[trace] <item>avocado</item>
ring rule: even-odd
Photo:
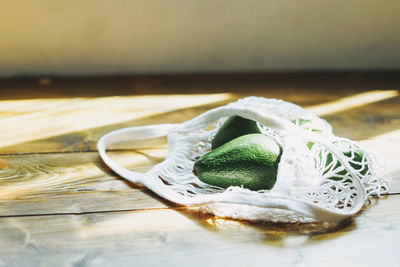
[[[355,149],[354,152],[354,156],[352,159],[352,154],[351,150],[349,150],[342,152],[344,156],[352,160],[349,163],[351,167],[358,171],[361,175],[366,175],[370,168],[368,164],[362,164],[363,159],[364,155],[363,151],[359,149]],[[333,160],[333,155],[329,152],[326,157],[325,168],[330,165]],[[338,161],[337,161],[335,166],[328,169],[324,170],[323,174],[325,175],[327,173],[331,170],[333,171],[343,165]],[[328,179],[336,181],[338,181],[342,179],[342,177],[338,176],[333,176],[328,178]],[[336,174],[343,176],[348,175],[347,169],[346,171],[345,169],[341,171]],[[311,151],[311,149],[314,144],[313,142],[309,142],[308,141],[307,146]],[[348,179],[344,181],[346,182],[350,182],[352,181]],[[321,153],[319,156],[321,160]]]
[[[214,137],[212,141],[212,150],[224,144],[229,141],[246,134],[257,133],[261,133],[256,121],[255,121],[238,116],[233,116],[228,118],[220,128]]]
[[[282,151],[278,143],[270,137],[260,134],[247,134],[234,139],[224,144],[202,156],[195,162],[193,172],[202,182],[221,187],[226,188],[230,186],[242,186],[251,190],[271,189],[276,181],[278,166]]]
[[[350,166],[357,170],[360,174],[365,175],[369,170],[369,165],[364,165],[362,164],[363,156],[363,152],[359,149],[355,149],[354,151],[354,155],[353,159],[349,162]],[[333,157],[332,153],[328,153],[326,162],[325,166],[327,166],[333,161]],[[352,154],[351,151],[346,151],[342,153],[348,158],[351,159]],[[337,161],[335,166],[330,168],[330,169],[334,170],[338,168],[343,165],[338,161]],[[341,180],[342,178],[338,176],[335,176],[327,178],[329,179],[337,181]],[[344,175],[343,176],[348,174],[347,170],[343,170],[339,172],[336,174],[342,175]],[[324,175],[325,174],[329,171],[329,169],[324,171]],[[352,180],[347,180],[345,182],[351,181]]]

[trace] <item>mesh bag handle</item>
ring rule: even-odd
[[[176,126],[173,124],[162,124],[158,125],[145,126],[133,127],[129,127],[113,131],[108,133],[100,138],[97,144],[97,148],[100,156],[105,163],[109,167],[116,173],[126,179],[130,181],[135,183],[139,183],[144,185],[146,181],[146,173],[136,172],[128,169],[121,166],[109,157],[106,152],[107,148],[112,145],[133,140],[143,140],[157,138],[166,136],[169,130]]]

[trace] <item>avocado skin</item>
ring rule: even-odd
[[[231,140],[244,135],[254,133],[261,133],[256,121],[255,121],[238,116],[233,116],[228,118],[220,128],[214,137],[212,141],[212,150],[226,143]]]
[[[202,182],[221,187],[226,188],[230,186],[242,186],[251,190],[271,189],[276,181],[278,166],[281,155],[281,147],[271,138],[261,134],[247,134],[230,141],[204,155],[195,162],[194,167],[194,172]]]
[[[352,162],[349,162],[350,166],[354,168],[356,170],[360,172],[360,174],[365,175],[369,170],[369,166],[367,165],[364,166],[360,163],[362,163],[363,155],[364,155],[362,151],[358,149],[357,148],[354,152],[354,157]],[[328,153],[326,162],[325,166],[327,166],[333,161],[333,157],[331,153]],[[327,178],[329,179],[337,181],[341,180],[342,178],[338,176],[335,176]],[[351,158],[351,151],[345,151],[347,152],[343,152],[343,153],[346,157]],[[347,170],[343,170],[337,173],[340,175],[346,175],[348,174]],[[343,165],[339,162],[337,162],[333,169],[333,170],[338,168]],[[330,170],[325,170],[324,173],[325,174]],[[344,182],[351,182],[351,180],[347,180]]]
[[[353,159],[349,163],[351,167],[358,171],[361,175],[365,175],[369,170],[369,165],[365,165],[361,164],[364,155],[363,151],[359,149],[355,149],[354,151],[354,155]],[[332,153],[328,153],[326,157],[325,167],[329,166],[333,160],[333,156]],[[338,168],[343,165],[339,162],[336,162],[336,164],[332,169],[332,167],[326,170],[324,170],[323,174],[324,174],[328,173],[329,169],[330,169],[334,170]],[[339,181],[343,178],[338,176],[335,176],[327,178],[328,179],[336,181]],[[350,151],[341,152],[348,158],[351,158],[352,152]],[[347,170],[343,170],[337,173],[340,175],[344,175],[343,176],[348,174]],[[310,150],[314,144],[313,142],[308,142],[307,146]],[[348,179],[344,181],[346,182],[350,182],[352,181]],[[321,154],[320,157],[321,159]]]

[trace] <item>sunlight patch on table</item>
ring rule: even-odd
[[[393,179],[400,179],[400,167],[398,163],[399,156],[400,140],[400,129],[378,135],[371,138],[367,140],[363,140],[357,141],[361,146],[369,151],[373,152],[381,162],[382,164],[386,165],[387,169],[392,176]],[[394,183],[394,181],[391,182]]]
[[[381,140],[400,140],[400,129],[399,129],[392,131],[382,134],[373,137],[370,139]]]
[[[166,232],[186,231],[188,230],[193,231],[200,230],[200,228],[194,221],[187,218],[183,215],[176,211],[165,209],[156,210],[151,210],[135,211],[128,214],[121,215],[95,224],[84,227],[77,233],[78,236],[85,239],[108,236],[123,235],[130,233],[138,233],[142,234],[154,232],[155,235],[158,232]]]
[[[99,182],[99,177],[103,177],[103,182],[107,176],[102,169],[92,162],[82,164],[70,163],[66,162],[56,168],[48,166],[61,164],[58,162],[52,162],[51,160],[45,164],[39,164],[36,162],[17,162],[22,165],[13,170],[14,166],[10,166],[10,169],[0,170],[1,183],[0,190],[0,201],[7,201],[15,199],[38,196],[42,193],[51,192],[72,192],[79,188],[90,186],[92,190],[100,191],[130,189],[128,185],[120,181],[116,184],[113,184],[113,188],[103,188],[104,184]],[[111,157],[122,166],[140,172],[145,172],[165,157],[166,153],[166,149],[147,149],[147,150],[135,152],[121,152],[111,154]],[[115,179],[111,176],[110,179]]]
[[[367,92],[357,94],[337,100],[325,103],[307,107],[306,109],[316,115],[321,116],[328,115],[334,113],[340,112],[358,107],[377,102],[392,98],[399,96],[399,90],[374,90]]]
[[[232,95],[228,93],[216,94],[178,95],[122,96],[95,98],[44,99],[27,100],[0,101],[0,111],[9,115],[0,117],[0,147],[10,146],[25,142],[57,136],[73,132],[120,123],[165,113],[181,109],[192,108],[228,100],[232,99]]]

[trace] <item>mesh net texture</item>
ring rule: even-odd
[[[199,205],[201,211],[211,213],[218,216],[255,221],[290,222],[309,222],[317,220],[335,220],[339,220],[356,213],[367,203],[368,199],[389,192],[390,177],[385,169],[385,165],[370,152],[362,148],[354,141],[333,135],[331,126],[324,120],[291,103],[280,100],[255,97],[248,97],[225,106],[225,112],[217,113],[217,120],[212,120],[213,115],[204,115],[202,120],[193,120],[183,124],[168,133],[169,150],[166,160],[155,166],[146,175],[146,179],[158,180],[149,188],[156,193],[179,204],[188,205]],[[201,182],[192,172],[194,163],[200,157],[211,150],[211,140],[228,116],[237,113],[247,115],[249,119],[262,118],[265,114],[272,115],[289,124],[289,128],[276,127],[259,123],[262,133],[271,137],[282,146],[282,154],[278,169],[277,182],[271,190],[252,191],[241,187],[230,187],[226,189]]]

